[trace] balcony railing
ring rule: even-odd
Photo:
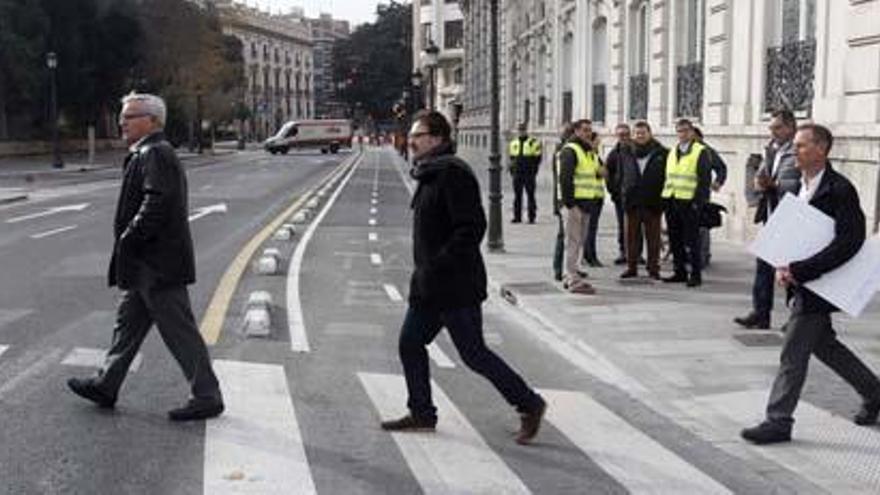
[[[767,50],[764,104],[766,110],[771,111],[784,108],[794,111],[810,111],[814,94],[814,85],[816,50],[816,41],[811,39],[788,43],[778,47],[772,47]]]
[[[596,84],[592,86],[592,113],[591,117],[593,122],[605,122],[606,114],[606,84]]]
[[[629,119],[646,119],[648,107],[648,86],[649,78],[647,73],[631,76],[629,82]]]
[[[688,64],[676,67],[676,115],[682,117],[693,117],[698,119],[702,118],[703,89],[704,85],[703,66],[702,61]]]

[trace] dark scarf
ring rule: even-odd
[[[640,159],[644,158],[649,155],[655,152],[661,145],[655,140],[653,139],[644,145],[640,145],[634,142],[632,148],[636,157]]]

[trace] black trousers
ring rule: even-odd
[[[589,200],[589,221],[585,235],[583,247],[584,253],[584,259],[589,262],[592,261],[598,261],[597,242],[599,220],[604,204],[604,199]]]
[[[674,271],[678,274],[687,274],[689,265],[691,274],[700,275],[702,270],[701,241],[699,230],[700,209],[695,202],[672,199],[666,202],[666,219],[670,246],[673,256]]]
[[[619,253],[619,257],[624,258],[626,257],[626,239],[625,220],[626,214],[623,201],[619,199],[618,201],[613,201],[617,223],[618,234],[617,238]]]
[[[537,208],[535,196],[536,182],[536,176],[537,172],[526,171],[522,172],[514,172],[513,177],[514,196],[513,209],[513,220],[521,220],[522,216],[522,199],[524,190],[527,197],[527,207],[528,217],[530,221],[534,221],[536,217]]]
[[[805,380],[810,356],[814,355],[848,383],[867,401],[880,400],[880,380],[854,353],[838,340],[832,326],[830,313],[812,313],[810,314],[792,314],[786,326],[785,338],[781,352],[779,369],[773,383],[766,411],[767,419],[772,422],[789,425],[793,422],[793,413],[798,403]]]
[[[554,246],[553,263],[553,269],[555,278],[560,279],[564,275],[563,266],[565,243],[565,239],[564,222],[561,214],[557,214],[558,224],[558,228]]]
[[[765,317],[769,319],[773,306],[774,294],[775,268],[759,258],[756,258],[756,269],[754,278],[752,295],[753,307],[754,312],[761,317]]]
[[[399,351],[404,370],[409,397],[407,405],[412,415],[420,417],[436,417],[436,407],[432,404],[427,347],[445,325],[448,330],[453,342],[465,364],[471,369],[489,380],[509,404],[516,407],[519,412],[531,412],[541,405],[542,399],[526,385],[525,381],[500,358],[484,344],[481,307],[476,306],[444,311],[410,306],[406,314],[399,340]]]
[[[97,377],[96,384],[104,393],[116,397],[130,366],[151,327],[155,323],[162,339],[182,370],[191,387],[192,397],[200,399],[222,399],[218,381],[213,371],[208,351],[192,312],[187,287],[160,288],[124,291],[117,309],[116,324],[113,333],[112,344],[106,356],[104,366]]]

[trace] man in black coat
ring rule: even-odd
[[[621,280],[638,276],[638,261],[641,251],[643,233],[648,252],[647,269],[650,278],[660,280],[660,268],[659,263],[661,239],[661,220],[664,204],[661,195],[664,187],[666,163],[668,150],[653,138],[650,125],[644,121],[639,121],[634,124],[634,140],[629,148],[619,154],[619,172],[621,176],[621,196],[626,216],[625,220],[627,268],[620,276]]]
[[[120,121],[123,136],[130,147],[123,169],[123,178],[114,221],[114,244],[108,275],[109,284],[122,290],[112,342],[103,367],[94,378],[71,378],[67,383],[74,393],[105,408],[112,408],[130,366],[150,328],[155,323],[164,341],[182,369],[191,387],[192,397],[186,405],[169,412],[169,418],[178,421],[210,418],[221,414],[224,408],[218,381],[212,369],[209,353],[194,319],[186,286],[195,282],[195,262],[188,218],[187,186],[185,173],[172,148],[162,133],[166,112],[162,98],[147,94],[132,94],[124,97]]]
[[[620,155],[631,154],[632,145],[630,125],[624,123],[618,123],[615,127],[615,134],[617,142],[606,158],[606,167],[608,176],[606,182],[606,187],[610,195],[615,208],[615,213],[617,224],[618,257],[614,261],[614,265],[622,265],[626,263],[626,239],[624,222],[625,210],[622,198],[621,183],[622,179],[621,160],[626,159]]]
[[[835,235],[830,244],[813,256],[776,269],[776,279],[788,289],[791,312],[781,353],[780,366],[773,384],[766,411],[766,420],[755,427],[744,429],[741,434],[744,439],[759,444],[785,442],[790,440],[794,413],[805,379],[810,356],[813,354],[854,388],[864,398],[861,409],[854,418],[855,424],[868,425],[876,423],[880,409],[880,381],[872,371],[837,338],[831,322],[831,313],[837,311],[836,307],[804,286],[846,263],[857,254],[865,239],[865,220],[855,188],[846,178],[832,169],[827,159],[833,140],[831,133],[822,125],[808,124],[800,126],[794,140],[798,167],[802,173],[802,182],[798,197],[834,219]]]
[[[516,438],[519,444],[528,444],[537,433],[546,408],[546,402],[529,387],[519,375],[485,345],[483,337],[481,304],[486,298],[486,272],[480,249],[486,226],[478,180],[469,166],[454,154],[450,125],[441,113],[431,111],[417,116],[410,133],[410,144],[415,165],[412,174],[419,184],[412,201],[414,271],[411,278],[408,310],[400,333],[399,350],[407,385],[409,414],[403,418],[382,422],[382,429],[393,431],[433,431],[437,421],[436,409],[432,402],[427,347],[445,326],[466,366],[487,378],[504,397],[521,415],[521,428]]]

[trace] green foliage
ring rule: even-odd
[[[411,47],[409,41],[409,27],[412,21],[410,4],[402,4],[392,0],[390,4],[380,4],[377,8],[377,20],[373,23],[359,26],[351,35],[349,39],[335,45],[335,61],[334,72],[335,80],[344,86],[343,97],[351,108],[356,108],[359,102],[366,114],[377,120],[390,119],[392,107],[408,86],[412,69]]]

